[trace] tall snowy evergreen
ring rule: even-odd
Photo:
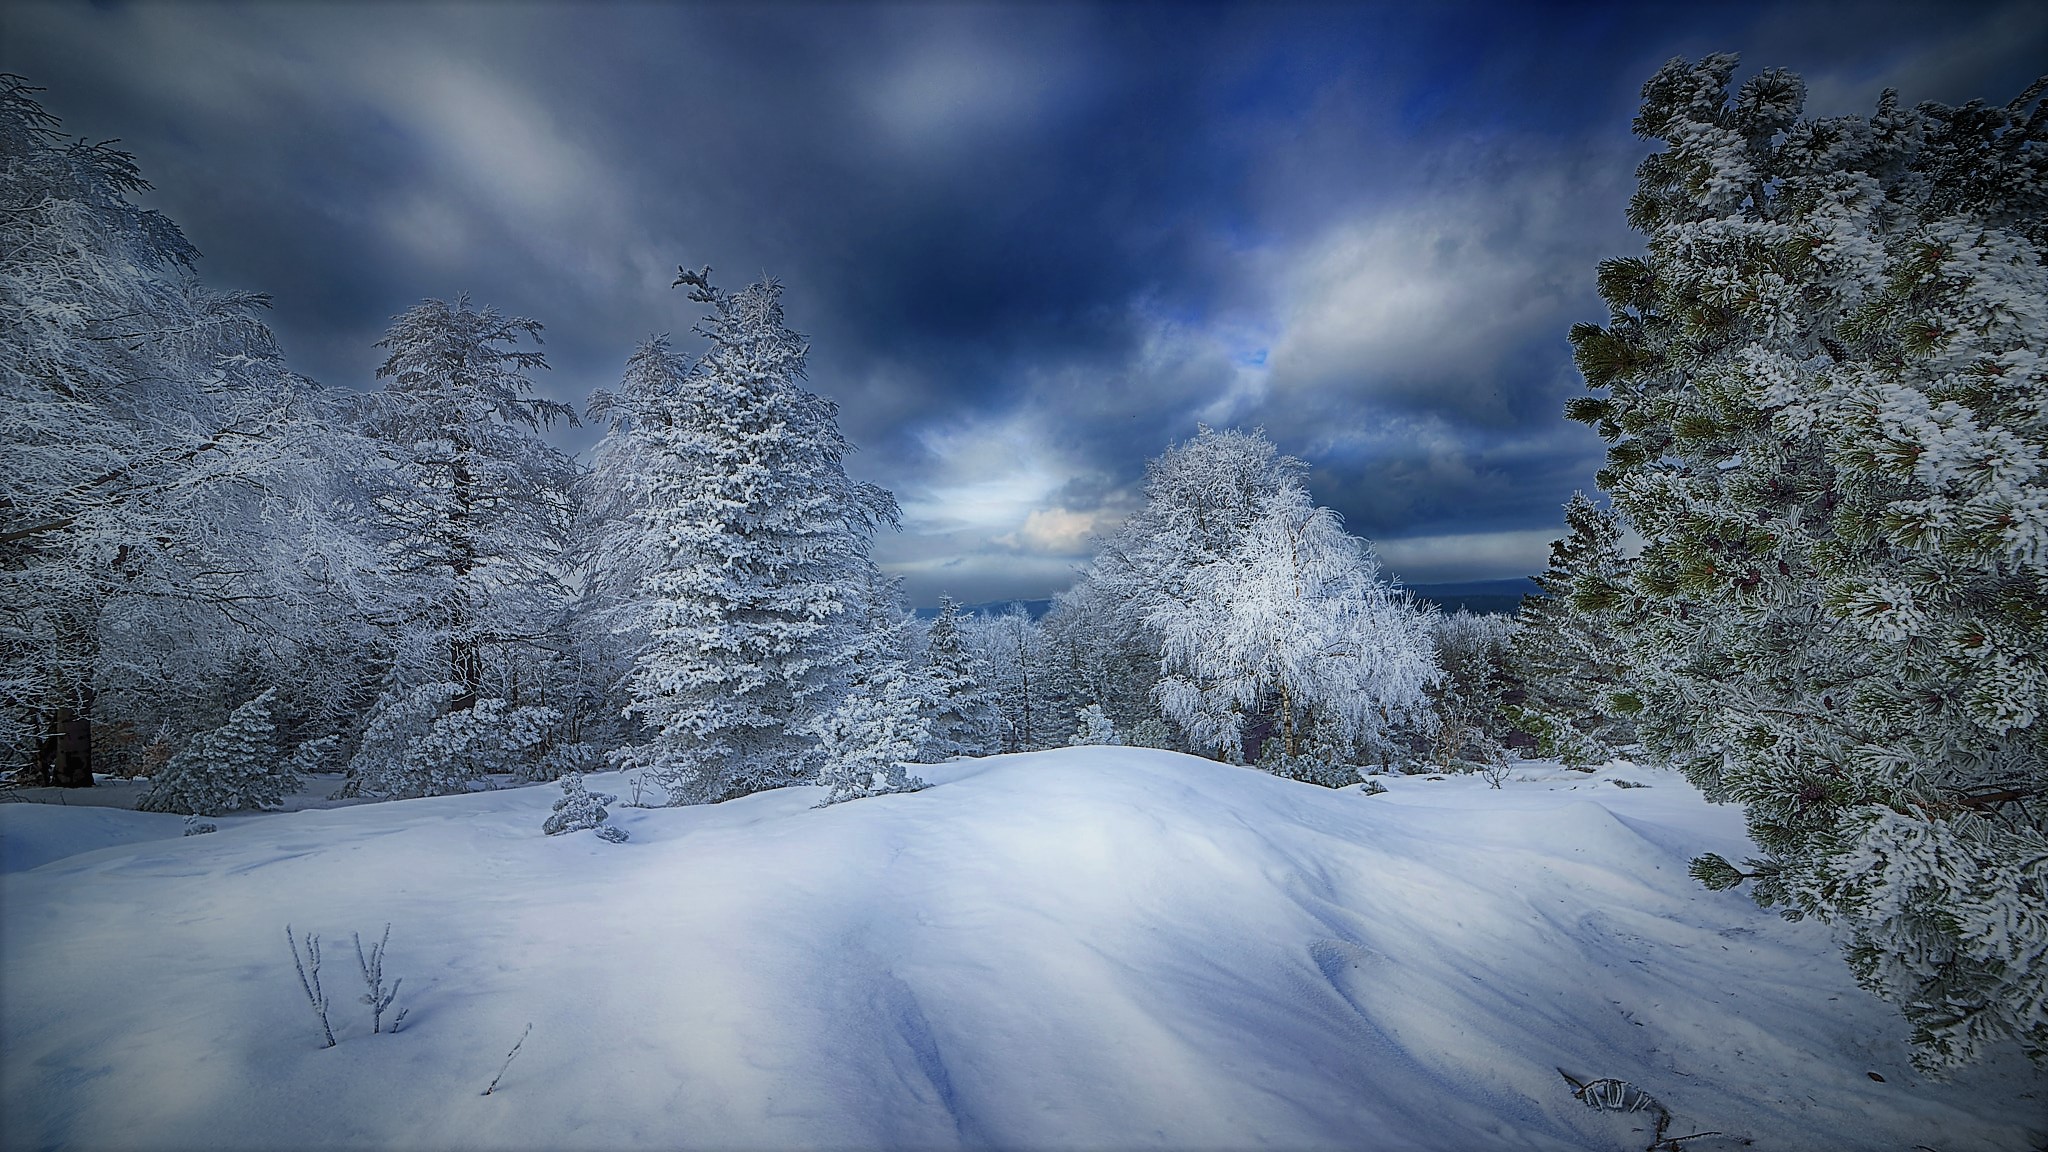
[[[570,406],[536,397],[530,372],[547,367],[543,353],[519,347],[521,339],[540,340],[541,324],[507,316],[458,296],[453,303],[429,299],[396,317],[378,346],[390,352],[377,374],[386,388],[362,400],[362,425],[392,456],[387,482],[370,513],[384,540],[386,561],[403,588],[392,629],[399,664],[391,680],[405,686],[444,681],[460,686],[449,705],[456,712],[473,706],[486,692],[487,662],[511,680],[559,625],[564,597],[558,583],[569,515],[568,492],[574,476],[573,462],[538,436],[557,419],[577,423]]]
[[[1622,645],[1611,624],[1602,620],[1599,613],[1611,604],[1611,591],[1628,579],[1618,516],[1598,507],[1582,493],[1575,493],[1565,509],[1567,535],[1552,543],[1547,570],[1535,578],[1542,595],[1526,597],[1516,617],[1521,626],[1514,639],[1513,665],[1525,698],[1508,710],[1517,726],[1537,739],[1539,753],[1580,767],[1604,763],[1634,739],[1633,724],[1613,707],[1612,696],[1622,689]]]
[[[732,294],[709,284],[708,269],[677,278],[712,313],[696,329],[708,345],[693,362],[676,358],[659,339],[643,346],[630,362],[620,393],[594,397],[592,415],[611,421],[591,482],[620,494],[593,556],[594,581],[615,591],[608,613],[616,634],[641,638],[623,687],[645,736],[621,758],[644,767],[675,803],[711,802],[815,778],[821,758],[815,723],[840,705],[856,646],[854,614],[873,569],[867,553],[874,531],[897,518],[893,496],[847,477],[842,460],[852,448],[837,428],[835,404],[803,388],[806,344],[783,320],[780,285],[769,279]]]
[[[927,638],[922,673],[930,700],[931,757],[981,756],[995,751],[999,745],[998,720],[994,697],[987,684],[992,672],[962,636],[959,604],[949,596],[942,596],[938,615],[931,624]]]
[[[1627,639],[1634,714],[1643,740],[1716,798],[1740,802],[1763,856],[1739,868],[1710,855],[1694,871],[1715,888],[1749,881],[1758,901],[1841,924],[1858,980],[1902,1008],[1925,1067],[1960,1064],[2007,1040],[2048,1058],[2048,747],[2048,264],[2048,79],[2006,106],[1904,107],[1887,91],[1870,117],[1803,118],[1804,85],[1786,71],[1761,72],[1729,96],[1734,56],[1668,63],[1645,87],[1636,132],[1664,146],[1643,162],[1628,219],[1649,238],[1644,256],[1604,261],[1597,280],[1611,318],[1572,331],[1578,363],[1595,392],[1567,408],[1613,443],[1600,483],[1648,544],[1626,581],[1576,583],[1575,602],[1598,608]]]

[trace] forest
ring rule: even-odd
[[[1309,486],[1309,468],[1256,428],[1202,428],[1155,449],[1138,510],[1094,540],[1094,561],[1046,610],[915,612],[871,546],[902,519],[895,495],[853,478],[836,402],[807,376],[808,343],[773,277],[736,287],[684,264],[673,283],[677,333],[620,349],[620,379],[578,407],[541,397],[544,325],[465,296],[425,300],[390,319],[375,380],[358,387],[301,376],[264,322],[266,297],[208,290],[178,224],[137,202],[150,185],[129,153],[66,135],[26,77],[0,82],[0,729],[11,791],[147,778],[138,810],[208,819],[274,808],[316,776],[337,778],[336,800],[397,801],[546,787],[562,831],[595,826],[582,778],[616,772],[651,807],[709,806],[794,787],[824,806],[920,792],[957,760],[1083,746],[1164,750],[1322,790],[1381,793],[1409,777],[1465,777],[1495,792],[1535,760],[1587,777],[1620,759],[1667,769],[1742,816],[1752,848],[1690,857],[1692,883],[1831,925],[1854,981],[1902,1014],[1918,1068],[1940,1076],[2012,1049],[2048,1060],[2048,108],[2042,81],[2007,103],[1907,106],[1887,92],[1869,115],[1808,119],[1799,77],[1768,69],[1735,86],[1732,55],[1669,63],[1645,84],[1634,130],[1650,144],[1627,214],[1645,247],[1587,269],[1609,313],[1569,332],[1586,391],[1562,413],[1606,441],[1607,465],[1562,511],[1548,566],[1515,615],[1443,612],[1405,590]],[[547,434],[586,423],[602,438],[571,458]]]

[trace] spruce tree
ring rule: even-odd
[[[1567,535],[1552,543],[1547,570],[1535,578],[1541,594],[1525,597],[1517,616],[1520,627],[1513,641],[1512,666],[1523,698],[1506,710],[1518,728],[1536,738],[1540,754],[1582,768],[1606,762],[1634,739],[1633,724],[1613,707],[1612,694],[1622,689],[1622,654],[1618,637],[1598,616],[1604,591],[1625,581],[1628,562],[1622,553],[1619,517],[1610,509],[1601,509],[1582,493],[1575,493],[1565,508]],[[1581,604],[1579,589],[1583,581],[1590,599]]]
[[[967,646],[961,634],[959,604],[949,596],[942,596],[939,611],[929,630],[922,672],[930,699],[931,758],[986,755],[998,747],[997,719],[994,694],[985,686],[991,673],[977,653]]]
[[[784,323],[780,285],[768,279],[731,294],[709,284],[708,271],[683,271],[676,282],[712,312],[696,329],[709,345],[695,361],[681,361],[659,340],[644,346],[630,364],[621,394],[594,397],[592,411],[612,420],[596,481],[614,480],[622,494],[597,554],[619,596],[613,630],[639,642],[624,688],[647,735],[616,759],[643,767],[674,804],[712,802],[815,778],[821,759],[815,723],[838,707],[855,653],[862,588],[873,570],[867,553],[875,529],[896,519],[896,503],[886,491],[848,478],[842,461],[852,448],[836,426],[836,404],[803,388],[807,343]]]
[[[1741,803],[1762,857],[1739,867],[1712,855],[1695,862],[1695,875],[1716,889],[1748,881],[1759,902],[1840,924],[1858,981],[1903,1009],[1924,1068],[1958,1065],[2007,1040],[2048,1058],[2048,790],[2043,715],[2048,698],[2048,145],[2047,78],[2008,105],[1904,106],[1888,91],[1870,117],[1803,118],[1804,85],[1787,71],[1761,72],[1729,95],[1735,57],[1670,62],[1646,84],[1636,132],[1665,146],[1643,162],[1628,219],[1649,238],[1645,255],[1603,262],[1597,280],[1610,320],[1573,329],[1577,362],[1595,392],[1567,408],[1613,444],[1599,482],[1647,545],[1627,579],[1577,581],[1574,598],[1625,636],[1631,689],[1622,696],[1648,749],[1680,766],[1711,798]]]
[[[298,777],[286,767],[276,742],[271,710],[277,689],[269,689],[235,709],[223,725],[198,737],[167,761],[152,779],[150,789],[137,800],[137,810],[169,813],[214,815],[277,805],[298,786]]]

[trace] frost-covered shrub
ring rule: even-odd
[[[470,708],[449,712],[446,707],[463,694],[461,684],[440,682],[388,693],[380,700],[349,768],[351,779],[337,796],[363,796],[387,799],[450,794],[468,791],[492,772],[523,772],[536,762],[549,730],[561,717],[554,709],[526,706],[514,707],[498,697],[479,700]]]
[[[543,831],[547,836],[587,829],[596,829],[600,837],[614,843],[629,839],[625,831],[606,824],[608,813],[605,805],[618,802],[616,795],[588,792],[580,773],[570,773],[559,780],[564,795],[553,804],[553,813],[544,821]]]
[[[1461,608],[1458,612],[1429,616],[1430,635],[1444,677],[1428,690],[1437,721],[1429,757],[1441,771],[1479,771],[1505,754],[1504,739],[1510,726],[1503,704],[1512,679],[1507,665],[1518,628],[1513,617],[1471,613]]]
[[[1123,741],[1118,734],[1114,724],[1099,705],[1090,704],[1076,713],[1078,727],[1069,740],[1069,746],[1121,745]]]
[[[830,790],[821,806],[874,795],[916,791],[926,786],[922,780],[907,774],[904,763],[915,760],[930,740],[929,723],[920,710],[918,695],[903,673],[887,675],[851,693],[815,726],[823,758],[819,782]]]
[[[138,811],[209,815],[276,805],[298,786],[298,778],[280,761],[270,710],[276,689],[270,689],[234,710],[224,725],[198,737],[166,762],[137,803]]]

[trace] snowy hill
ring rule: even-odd
[[[1737,811],[1708,805],[1676,775],[1618,766],[1591,777],[1536,764],[1496,792],[1477,779],[1392,779],[1386,796],[1325,790],[1168,752],[1092,747],[926,767],[930,790],[814,809],[819,789],[773,791],[706,808],[612,811],[630,843],[539,833],[557,789],[542,787],[240,819],[212,835],[116,843],[146,830],[80,827],[86,851],[0,877],[0,1108],[6,1148],[799,1148],[808,1147],[1641,1149],[1652,1139],[1646,1115],[1589,1110],[1558,1074],[1630,1080],[1670,1107],[1673,1135],[1720,1130],[1683,1148],[2026,1148],[2042,1137],[2040,1084],[2018,1057],[1932,1085],[1910,1071],[1896,1015],[1854,987],[1824,926],[1783,922],[1736,895],[1704,892],[1684,874],[1690,855],[1745,852]],[[349,931],[375,937],[387,920],[405,1030],[371,1036]],[[338,1046],[325,1050],[285,948],[284,925],[322,934]],[[107,814],[49,807],[32,815],[38,855],[47,855],[51,822]],[[533,1028],[495,1095],[480,1095],[529,1021]],[[0,808],[0,835],[32,826]]]

